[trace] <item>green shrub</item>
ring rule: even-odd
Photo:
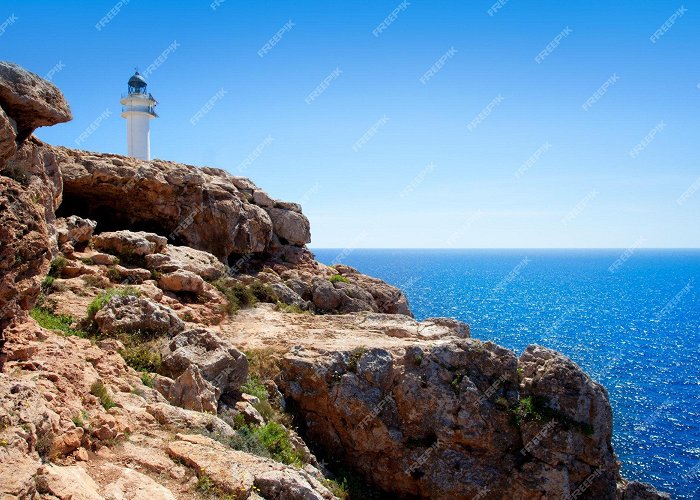
[[[279,302],[279,297],[270,286],[263,283],[259,281],[256,281],[249,286],[250,290],[255,297],[257,301],[261,302],[270,303],[275,303]]]
[[[96,313],[102,309],[112,297],[119,296],[139,296],[140,292],[137,288],[129,286],[122,288],[111,288],[100,294],[89,304],[87,311],[87,318],[89,322],[92,322]]]
[[[325,487],[336,497],[342,500],[350,500],[350,495],[348,485],[347,478],[341,478],[338,480],[325,478],[323,481]]]
[[[141,380],[144,385],[150,388],[154,388],[154,377],[149,373],[144,371],[141,375]]]
[[[286,304],[281,302],[277,302],[277,306],[280,311],[289,313],[300,314],[311,314],[311,312],[307,310],[302,309],[302,308],[295,304]]]
[[[346,283],[350,283],[350,280],[344,276],[343,276],[339,274],[333,274],[329,279],[331,283],[341,282]]]
[[[464,373],[462,372],[458,372],[454,375],[453,379],[451,383],[451,387],[455,394],[459,394],[459,388],[462,381],[464,377]]]
[[[247,394],[249,394],[258,398],[260,401],[252,406],[262,415],[265,420],[288,420],[284,418],[281,418],[283,414],[275,411],[269,401],[269,396],[266,388],[257,378],[250,378],[241,386],[241,391]]]
[[[300,468],[303,464],[302,456],[294,447],[291,443],[286,429],[281,425],[275,422],[268,422],[267,424],[253,429],[252,430],[266,450],[269,452],[273,459],[288,465],[292,465]]]
[[[355,373],[357,372],[357,366],[359,361],[366,351],[366,348],[363,346],[355,348],[351,351],[347,365],[349,371]]]
[[[226,298],[227,302],[225,310],[229,315],[231,315],[238,311],[241,307],[245,307],[252,306],[257,300],[256,296],[250,288],[239,282],[235,282],[225,277],[216,280],[212,283]]]
[[[518,403],[512,410],[515,423],[519,426],[524,422],[537,421],[549,421],[554,420],[561,424],[565,429],[575,429],[590,437],[594,432],[594,428],[588,423],[577,422],[560,411],[554,409],[549,406],[548,398],[543,396],[529,396],[520,399]]]
[[[214,488],[214,484],[210,477],[203,473],[198,479],[197,483],[195,485],[195,490],[202,493],[208,493]]]
[[[256,378],[249,378],[241,387],[241,392],[254,396],[261,400],[268,399],[268,394],[267,390],[263,384]]]
[[[78,414],[72,418],[72,421],[76,427],[80,427],[83,428],[85,424],[82,414]]]
[[[42,293],[46,294],[50,293],[53,289],[55,278],[52,276],[47,276],[42,280],[41,287]]]
[[[106,411],[113,407],[116,406],[107,389],[102,380],[98,379],[92,385],[90,389],[91,394],[99,399],[101,404]]]
[[[76,336],[86,338],[90,335],[82,330],[72,328],[71,325],[76,320],[68,315],[57,315],[39,307],[34,307],[30,312],[30,316],[42,327],[51,330],[57,330],[68,336]]]
[[[140,344],[134,341],[133,345],[129,345],[118,352],[123,358],[128,366],[132,367],[135,371],[152,372],[159,372],[161,365],[161,356],[159,352],[152,350],[148,344]]]
[[[60,276],[61,272],[67,265],[68,261],[63,255],[59,255],[51,261],[48,275],[55,278]]]

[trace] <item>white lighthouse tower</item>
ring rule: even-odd
[[[121,102],[122,106],[122,112],[121,116],[127,120],[127,130],[128,156],[150,161],[150,120],[157,117],[155,110],[157,102],[147,90],[147,83],[137,70],[128,82],[128,93],[122,96]]]

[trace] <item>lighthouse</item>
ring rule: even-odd
[[[122,112],[121,116],[127,120],[127,132],[128,156],[145,160],[150,160],[150,120],[157,117],[155,110],[157,102],[147,90],[147,84],[144,78],[137,72],[128,80],[128,92],[121,98]]]

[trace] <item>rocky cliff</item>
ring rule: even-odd
[[[468,325],[444,317],[414,321],[403,292],[344,265],[329,267],[316,262],[307,248],[311,228],[299,205],[273,199],[247,179],[231,176],[222,170],[79,151],[46,145],[31,136],[33,129],[71,119],[69,109],[58,88],[15,65],[0,62],[0,315],[2,366],[0,377],[0,488],[3,498],[262,498],[275,499],[390,498],[644,499],[668,498],[647,485],[623,480],[612,444],[612,414],[606,390],[565,356],[540,346],[530,346],[520,356],[494,344],[471,338]]]

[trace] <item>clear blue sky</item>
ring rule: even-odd
[[[700,190],[693,187],[700,175],[700,3],[659,1],[508,1],[491,17],[492,0],[430,2],[411,0],[378,37],[371,33],[401,2],[225,1],[214,10],[209,2],[20,1],[1,2],[0,21],[16,16],[0,37],[2,56],[44,76],[58,64],[66,65],[52,76],[70,101],[75,121],[36,132],[49,143],[75,147],[75,139],[107,108],[113,113],[81,146],[87,150],[126,153],[125,122],[119,115],[119,99],[136,64],[143,70],[175,41],[178,46],[148,78],[149,89],[158,100],[160,117],[152,123],[152,150],[154,157],[233,171],[269,137],[273,138],[243,173],[276,198],[301,202],[312,223],[312,247],[700,247]],[[194,127],[189,120],[221,88],[226,92]],[[649,39],[682,5],[686,9],[654,43]],[[317,98],[306,103],[308,95],[338,68],[340,72]],[[566,27],[570,30],[540,64],[534,60]],[[606,81],[613,81],[605,93],[586,111],[582,106]],[[278,43],[262,57],[257,52],[280,30],[284,31]],[[446,53],[443,67],[423,83],[420,78]],[[120,12],[98,31],[95,26],[117,4]],[[352,148],[375,123],[377,131],[361,148]],[[475,127],[469,125],[491,102],[492,112]],[[631,157],[630,152],[644,141],[648,144]],[[526,163],[540,149],[539,159]],[[650,142],[644,138],[657,129]]]

